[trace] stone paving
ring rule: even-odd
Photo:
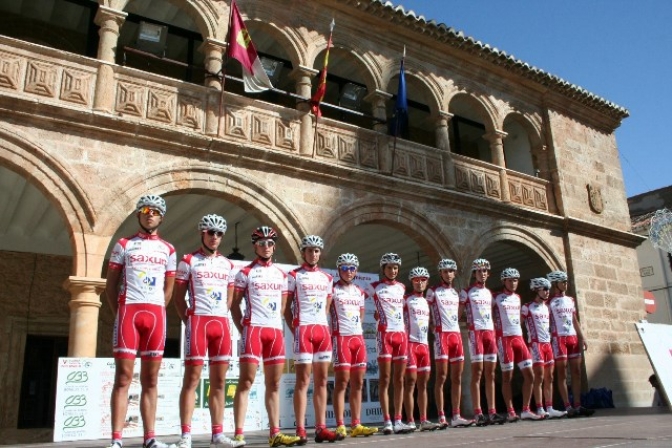
[[[587,418],[565,419],[536,422],[521,422],[496,426],[464,428],[430,432],[420,432],[404,435],[376,435],[366,438],[348,438],[333,445],[321,444],[336,448],[336,445],[346,447],[361,446],[367,448],[407,448],[411,444],[421,447],[493,446],[504,447],[542,447],[546,448],[561,447],[565,448],[602,447],[672,447],[672,413],[664,408],[599,409],[594,416]],[[20,448],[52,447],[102,448],[107,446],[106,441],[87,441],[20,445]],[[256,448],[268,447],[266,432],[246,433],[247,447]],[[199,436],[194,438],[193,448],[209,448],[209,436]],[[125,440],[124,448],[142,448],[142,441],[136,438]],[[174,442],[175,438],[165,438],[161,441]],[[311,438],[307,446],[317,446]]]

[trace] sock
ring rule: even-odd
[[[528,405],[529,406],[524,406],[522,410],[524,412],[530,412],[530,406]]]
[[[496,409],[492,408],[488,410],[488,414],[491,415],[496,414]]]
[[[235,431],[234,436],[238,436],[239,435],[243,436],[244,435],[243,430],[243,428],[235,428]]]
[[[337,428],[339,426],[344,426],[344,420],[342,419],[338,420],[337,420],[336,424]]]
[[[426,415],[421,415],[420,417],[420,421],[422,422],[427,421]]]
[[[546,410],[548,411],[552,409],[553,409],[552,404],[552,402],[548,401],[546,403]]]
[[[305,427],[301,426],[297,426],[296,431],[296,435],[303,436],[305,437],[306,436],[306,432]]]
[[[389,414],[384,414],[383,417],[384,422],[389,422],[391,421],[390,416]]]
[[[483,414],[482,413],[482,409],[480,408],[474,408],[474,414],[475,416]]]
[[[270,435],[270,437],[275,437],[280,431],[280,429],[276,427],[271,427],[269,431]]]
[[[359,425],[360,425],[360,419],[352,419],[351,422],[351,427],[355,427]]]
[[[508,415],[512,416],[516,415],[515,410],[513,407],[511,407],[507,409]],[[494,412],[490,412],[491,415]],[[524,411],[524,408],[523,409]]]
[[[113,431],[112,434],[112,442],[117,442],[120,444],[122,444],[122,431]]]
[[[458,409],[454,409],[452,412],[452,417],[455,418],[460,416],[460,414],[459,407]]]
[[[223,433],[223,425],[219,424],[220,425],[212,425],[212,435],[214,441],[214,437],[218,435]]]
[[[181,432],[183,437],[191,434],[191,425],[189,424],[182,424],[181,427]]]
[[[324,429],[326,429],[326,425],[324,424],[320,424],[315,426],[316,433],[318,433],[322,431]]]
[[[147,445],[152,441],[155,439],[155,432],[154,430],[150,430],[145,432],[144,437],[145,444]]]

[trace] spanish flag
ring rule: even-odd
[[[329,54],[332,43],[333,30],[336,22],[332,19],[330,27],[330,34],[324,59],[323,68],[320,77],[318,88],[310,100],[312,113],[319,119],[322,115],[320,105],[325,95],[327,86],[326,83],[328,63]]]

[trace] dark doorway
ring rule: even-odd
[[[35,428],[52,428],[54,420],[58,358],[67,356],[68,337],[57,337],[28,335],[26,342],[19,409],[18,429]]]

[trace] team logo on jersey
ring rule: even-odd
[[[142,271],[139,271],[137,275],[141,280],[144,285],[150,288],[152,288],[156,286],[156,277],[154,277],[148,276],[146,272]]]
[[[210,288],[207,292],[208,297],[214,302],[220,303],[222,299],[222,295],[221,291],[216,291]]]

